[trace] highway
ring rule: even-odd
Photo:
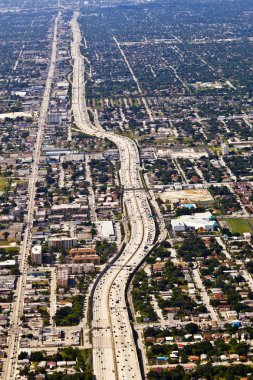
[[[148,200],[148,195],[143,187],[140,175],[140,164],[139,153],[135,142],[130,139],[103,130],[98,123],[94,125],[90,122],[85,101],[84,64],[84,58],[80,52],[80,46],[82,39],[78,23],[79,14],[75,12],[71,23],[73,39],[71,47],[71,51],[73,66],[72,111],[77,127],[85,133],[101,138],[106,137],[115,143],[119,149],[121,164],[120,174],[122,186],[128,189],[124,194],[124,204],[127,216],[131,226],[131,235],[128,243],[119,258],[110,266],[100,279],[96,287],[91,305],[93,313],[92,324],[92,342],[94,375],[97,380],[130,379],[142,379],[141,372],[131,326],[126,306],[125,291],[129,275],[139,264],[153,245],[156,231],[154,220],[151,215],[151,211]]]
[[[9,334],[8,351],[6,363],[3,374],[3,379],[7,380],[15,378],[15,372],[18,356],[18,352],[20,337],[22,331],[19,325],[21,317],[23,313],[24,300],[27,272],[27,260],[31,246],[31,231],[33,223],[33,219],[36,190],[36,183],[37,179],[43,133],[44,125],[45,125],[51,89],[55,68],[57,55],[57,38],[58,22],[61,15],[60,11],[55,19],[54,28],[54,34],[52,46],[52,50],[47,79],[44,92],[38,120],[38,132],[33,155],[33,161],[28,186],[28,204],[26,220],[26,226],[20,252],[20,263],[19,267],[21,274],[17,283],[16,296],[16,301],[14,305]]]

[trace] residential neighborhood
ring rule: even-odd
[[[1,65],[0,120],[0,378],[4,380],[69,380],[191,379],[240,380],[253,378],[253,89],[252,83],[253,21],[253,5],[251,0],[187,0],[183,1],[147,0],[42,0],[0,0]]]

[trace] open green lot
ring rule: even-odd
[[[2,177],[0,175],[0,191],[4,191],[4,189],[8,181],[8,178]]]
[[[246,232],[248,232],[252,233],[253,219],[253,218],[224,218],[223,221],[227,222],[227,223],[230,228],[232,233],[237,233],[242,234]]]

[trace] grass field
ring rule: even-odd
[[[5,186],[8,181],[8,179],[4,177],[0,177],[0,191],[4,191]]]
[[[17,243],[13,238],[11,241],[7,240],[1,240],[0,243],[0,247],[5,246],[15,247],[19,245]]]
[[[243,234],[244,232],[248,232],[252,233],[253,220],[253,218],[248,219],[238,218],[225,218],[227,219],[222,219],[228,224],[230,228],[232,233],[236,233]]]

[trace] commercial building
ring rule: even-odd
[[[227,144],[223,143],[222,145],[221,143],[221,147],[222,155],[228,155],[229,153],[229,146]]]
[[[61,125],[62,123],[61,114],[57,112],[48,112],[47,117],[47,124],[51,124],[52,126],[52,124]]]
[[[51,247],[56,248],[63,248],[66,250],[77,246],[77,239],[75,238],[63,237],[63,236],[61,237],[52,237],[48,239],[48,247],[51,248]]]
[[[68,269],[66,268],[61,267],[58,269],[57,276],[57,285],[61,287],[67,287],[68,285]]]
[[[31,252],[31,260],[33,264],[35,264],[40,265],[42,262],[42,246],[38,244],[34,246],[33,245]]]
[[[98,254],[97,256],[96,250],[93,248],[74,248],[70,250],[69,254],[69,258],[70,262],[75,263],[88,263],[99,264],[100,262],[100,258]]]
[[[15,288],[16,280],[16,276],[12,275],[8,275],[10,276],[5,276],[0,278],[0,291],[3,290],[14,290]]]
[[[116,239],[113,222],[111,221],[98,221],[100,222],[96,222],[97,231],[99,236],[103,239],[110,241],[114,241]]]
[[[94,264],[92,263],[73,263],[69,264],[63,265],[59,268],[65,269],[67,270],[69,275],[81,274],[86,273],[93,273],[95,270]]]
[[[5,268],[12,267],[16,265],[16,261],[11,259],[9,260],[1,261],[0,264],[0,269]]]
[[[213,216],[210,212],[207,212],[203,213],[198,213],[191,215],[184,215],[178,218],[171,220],[171,225],[174,232],[183,232],[187,230],[197,230],[214,231],[215,228],[217,224],[217,222],[213,220]]]
[[[112,160],[119,160],[119,153],[118,149],[107,149],[104,153],[104,158],[106,158]]]

